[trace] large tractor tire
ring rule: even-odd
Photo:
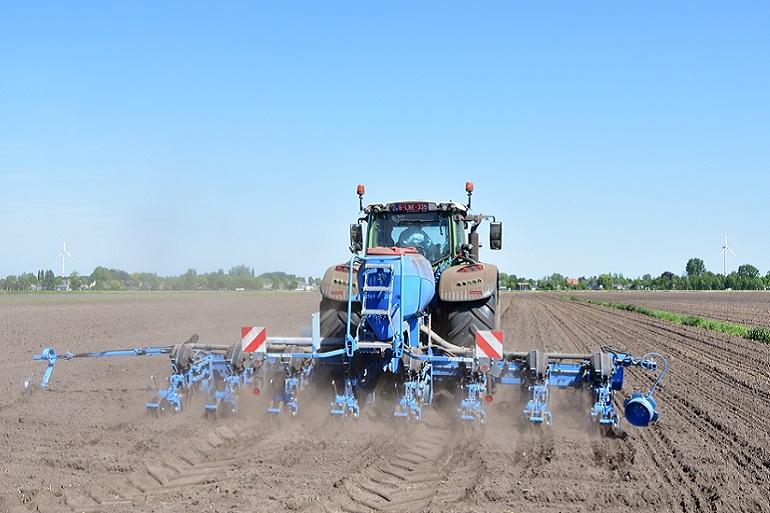
[[[321,301],[319,309],[320,313],[320,335],[323,337],[335,337],[344,338],[346,334],[347,324],[347,309],[348,305],[347,301],[337,301],[323,297]],[[361,318],[360,311],[360,303],[354,302],[351,306],[351,331],[354,335]]]
[[[474,347],[476,332],[480,330],[497,330],[499,325],[497,305],[499,292],[495,290],[492,295],[487,298],[475,301],[461,302],[442,302],[436,312],[433,329],[442,337],[452,344],[464,347]]]

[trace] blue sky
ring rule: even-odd
[[[62,237],[68,236],[75,270],[87,274],[97,265],[170,274],[247,264],[259,272],[275,270],[317,275],[328,265],[347,257],[347,225],[357,217],[356,183],[365,182],[371,202],[412,197],[462,200],[464,181],[475,180],[474,206],[505,221],[504,250],[488,257],[505,271],[521,275],[682,272],[688,257],[701,256],[710,270],[721,270],[720,245],[726,231],[738,256],[730,264],[753,263],[764,273],[770,268],[770,4],[689,2],[387,2],[225,3],[164,2],[18,3],[0,8],[0,275],[55,267]]]

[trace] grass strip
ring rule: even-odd
[[[740,337],[746,339],[770,344],[770,328],[759,326],[751,326],[697,316],[647,308],[642,306],[625,303],[613,303],[571,295],[561,297],[570,301],[601,306],[619,310],[638,313],[647,316],[667,321],[676,324],[696,327]]]

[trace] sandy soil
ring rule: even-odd
[[[710,291],[706,292],[698,291],[588,291],[575,294],[610,302],[628,303],[655,309],[707,317],[714,319],[739,323],[743,324],[770,327],[770,291]]]
[[[319,301],[315,294],[195,294],[77,296],[14,301],[0,299],[0,341],[6,353],[0,371],[5,386],[0,397],[0,511],[124,511],[147,512],[218,511],[420,511],[437,512],[686,511],[770,512],[770,347],[693,328],[672,326],[643,316],[558,300],[558,295],[528,293],[504,295],[502,318],[508,348],[589,351],[607,343],[640,353],[655,349],[670,355],[672,371],[657,396],[663,419],[647,431],[629,427],[624,438],[602,438],[584,425],[585,397],[554,393],[555,428],[545,433],[519,425],[519,400],[506,393],[497,394],[487,425],[477,429],[458,424],[446,412],[434,411],[420,424],[403,424],[388,416],[367,416],[356,421],[336,422],[326,414],[327,400],[307,398],[302,419],[268,419],[255,401],[252,414],[215,422],[205,421],[199,408],[159,419],[146,416],[143,403],[153,394],[149,376],[167,374],[168,361],[165,357],[63,362],[57,368],[50,391],[23,395],[21,382],[29,373],[43,370],[28,358],[48,343],[71,350],[175,343],[197,331],[202,339],[220,343],[236,341],[240,324],[260,323],[276,334],[295,334]],[[632,370],[627,385],[648,386],[652,377]]]

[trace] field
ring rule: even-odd
[[[705,317],[717,320],[749,325],[770,327],[770,292],[764,291],[715,291],[711,292],[689,291],[652,291],[636,292],[614,291],[592,291],[573,294],[582,297],[614,303],[626,303],[649,308]]]
[[[657,349],[670,357],[671,371],[657,395],[662,419],[647,431],[629,427],[625,438],[600,438],[582,422],[587,406],[583,398],[556,392],[552,398],[556,427],[547,434],[518,426],[520,404],[503,395],[494,401],[489,424],[479,429],[463,428],[442,412],[433,412],[419,425],[401,423],[390,417],[366,416],[354,422],[335,422],[328,417],[326,400],[305,401],[312,406],[301,419],[267,419],[255,402],[253,414],[213,423],[204,419],[198,407],[171,417],[151,418],[143,410],[154,388],[149,377],[168,373],[166,356],[58,363],[50,391],[22,394],[22,382],[33,370],[39,379],[43,367],[29,358],[44,346],[80,350],[169,344],[185,340],[194,332],[213,344],[235,342],[240,324],[264,323],[273,334],[295,335],[319,302],[316,294],[183,293],[49,296],[0,296],[0,342],[5,353],[1,365],[0,421],[4,434],[0,448],[0,511],[125,511],[148,512],[219,511],[337,511],[520,512],[603,511],[770,512],[770,346],[598,306],[562,301],[557,294],[521,293],[503,295],[501,306],[507,347],[515,351],[533,348],[585,352],[607,343],[639,353]],[[722,295],[688,294],[683,304],[704,316],[735,300],[734,310],[757,324],[762,314],[751,294]],[[648,387],[651,377],[631,370],[627,384]],[[659,295],[640,295],[645,302]]]

